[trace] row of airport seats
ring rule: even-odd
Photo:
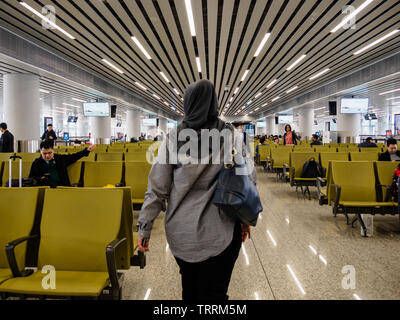
[[[148,176],[152,166],[149,162],[109,161],[78,161],[67,168],[70,181],[73,186],[80,187],[104,187],[109,185],[116,186],[129,186],[131,190],[131,202],[135,205],[139,205],[143,203],[147,186]],[[0,177],[1,185],[5,186],[9,178],[9,162],[0,162]],[[32,162],[22,162],[22,178],[28,178]],[[18,179],[18,162],[13,162],[12,179]]]
[[[118,143],[109,145],[107,144],[97,144],[95,151],[104,152],[112,152],[116,151],[117,152],[123,150],[126,152],[130,150],[141,149],[146,149],[150,147],[155,144],[155,145],[159,145],[161,142],[147,141],[139,143]],[[82,150],[88,146],[86,145],[82,145],[78,146],[55,146],[55,153],[71,153],[76,152]]]
[[[378,214],[383,215],[387,214],[394,215],[399,213],[398,208],[398,203],[393,202],[391,186],[395,169],[399,164],[396,162],[360,161],[329,161],[327,172],[325,178],[317,178],[317,187],[320,206],[328,204],[333,208],[334,217],[338,214],[344,214],[346,218],[347,224],[350,224],[348,214],[355,214],[351,224],[353,225],[358,220],[362,227],[365,237],[366,235],[366,228],[361,215],[364,214],[369,214],[373,215]]]
[[[117,270],[129,270],[132,265],[145,266],[144,254],[140,252],[135,256],[137,234],[133,230],[133,213],[130,204],[130,188],[116,188],[112,189],[100,188],[64,188],[50,189],[42,186],[41,188],[0,188],[0,298],[6,298],[16,296],[23,297],[55,298],[74,297],[116,299],[121,299],[122,295],[123,274]],[[43,281],[50,269],[50,281]],[[48,288],[42,284],[47,282]]]

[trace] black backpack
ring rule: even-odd
[[[301,178],[313,178],[322,177],[323,175],[323,171],[321,165],[313,158],[311,158],[308,162],[307,160],[303,166],[302,175],[301,173]]]

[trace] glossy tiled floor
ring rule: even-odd
[[[400,228],[399,217],[381,216],[374,217],[374,235],[369,238],[361,238],[359,225],[353,229],[347,225],[343,216],[333,217],[330,206],[319,206],[316,197],[316,191],[312,188],[313,201],[304,200],[301,194],[296,194],[295,189],[282,182],[276,182],[274,174],[263,172],[259,167],[258,171],[259,189],[264,209],[256,228],[252,229],[252,239],[245,242],[234,269],[229,290],[230,299],[396,299],[400,299]],[[133,268],[125,274],[124,299],[180,299],[181,292],[180,275],[175,261],[167,247],[163,226],[163,214],[155,222],[150,245],[151,252],[147,254],[147,267],[143,270]],[[350,269],[354,271],[354,288],[344,289],[350,282],[346,280],[353,274]]]

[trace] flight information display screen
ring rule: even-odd
[[[105,102],[91,102],[89,103],[83,103],[84,115],[86,117],[109,117],[110,115],[110,108],[109,103]]]
[[[368,112],[369,104],[369,99],[367,98],[342,98],[341,101],[341,113],[344,114],[355,114],[366,113]]]

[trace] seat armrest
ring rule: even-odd
[[[117,184],[115,184],[115,187],[123,187],[125,186],[121,183]]]
[[[33,236],[28,236],[20,238],[10,242],[6,245],[6,254],[9,265],[13,275],[13,277],[24,277],[30,275],[34,271],[30,270],[26,270],[21,272],[17,264],[17,263],[15,255],[15,247],[22,243],[29,240],[38,238],[38,235],[31,235]]]
[[[106,248],[106,257],[108,269],[108,272],[111,285],[111,289],[113,294],[113,299],[118,299],[119,295],[120,289],[122,285],[119,280],[118,277],[116,261],[115,252],[116,248],[127,240],[126,238],[121,238],[123,239],[117,239],[108,244]]]
[[[389,200],[389,196],[391,193],[393,189],[392,186],[380,184],[376,184],[378,185],[376,186],[387,189],[388,193],[387,191],[385,199],[384,201],[388,201]]]
[[[322,178],[321,177],[317,177],[316,179],[316,183],[318,195],[321,200],[322,196],[322,189],[321,189],[322,187],[327,185],[327,181],[326,181]]]
[[[341,192],[341,187],[340,185],[332,184],[331,187],[335,188],[336,194],[336,196],[334,202],[334,207],[333,205],[334,212],[338,212],[337,211],[339,204]]]

